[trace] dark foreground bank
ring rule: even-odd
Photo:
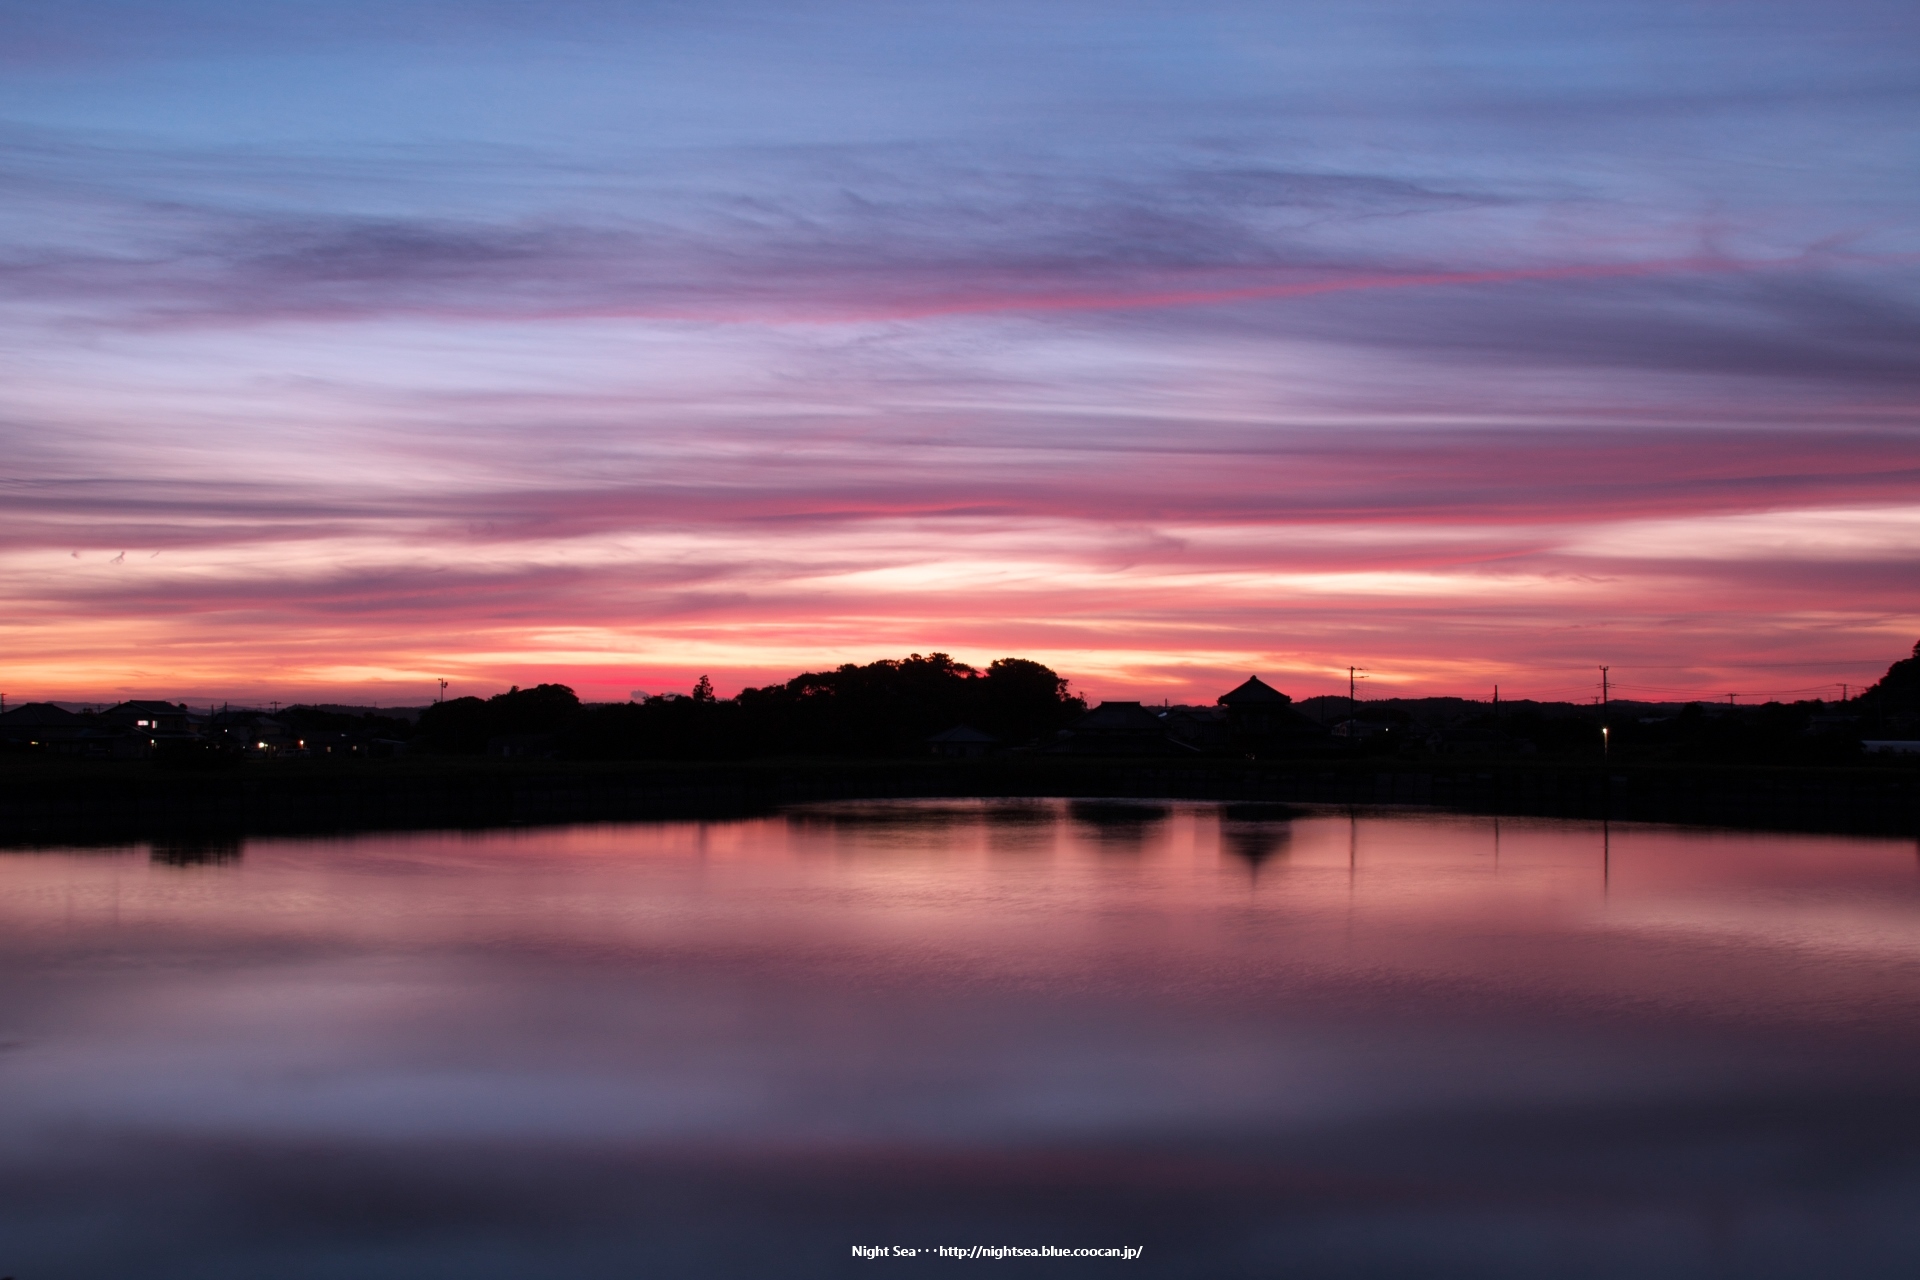
[[[1015,757],[983,760],[781,761],[711,764],[405,759],[382,761],[264,761],[207,773],[172,771],[151,762],[6,761],[0,772],[0,842],[13,844],[141,838],[182,833],[258,834],[497,826],[665,818],[748,816],[789,804],[827,800],[989,796],[1150,797],[1364,805],[1416,805],[1471,812],[1898,835],[1920,834],[1920,769],[1907,764],[1876,767],[1627,766],[1603,769],[1571,764],[1487,761],[1446,766],[1370,760],[1234,761],[1114,761]]]

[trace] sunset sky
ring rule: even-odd
[[[834,663],[941,650],[977,664],[1011,654],[1047,661],[1092,696],[1207,700],[1254,671],[1297,697],[1345,690],[1348,663],[1367,668],[1371,694],[1589,698],[1605,662],[1626,697],[1827,696],[1876,676],[1920,637],[1920,7],[1907,3],[966,3],[0,2],[0,692],[18,699],[297,698],[399,704],[560,679],[595,701],[712,678],[722,694]]]

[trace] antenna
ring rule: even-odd
[[[448,686],[448,681],[441,677],[438,681],[439,694],[435,702],[444,702],[444,698],[445,692]]]

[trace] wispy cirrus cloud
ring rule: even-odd
[[[636,12],[620,6],[340,8],[319,33],[303,9],[201,4],[148,40],[138,12],[36,15],[0,89],[0,445],[0,628],[15,685],[76,694],[134,671],[208,690],[557,675],[604,693],[700,673],[742,682],[909,647],[1047,655],[1101,691],[1190,691],[1249,666],[1310,683],[1358,656],[1413,688],[1634,662],[1706,681],[1732,671],[1866,670],[1917,621],[1901,549],[1920,486],[1913,402],[1920,323],[1910,139],[1920,81],[1899,51],[1912,14],[1884,5],[1772,6],[1743,18],[1630,6],[1171,10],[1028,5],[997,20],[849,6]]]

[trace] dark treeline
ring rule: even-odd
[[[962,724],[991,735],[1001,750],[1048,742],[1086,711],[1062,678],[1043,664],[1009,657],[979,671],[939,653],[803,674],[785,682],[718,699],[704,677],[689,694],[659,696],[625,704],[585,705],[564,685],[547,684],[482,699],[462,697],[426,708],[411,736],[413,748],[454,755],[532,755],[584,760],[735,760],[782,757],[895,757],[927,754],[929,736]],[[1862,759],[1862,739],[1920,737],[1920,651],[1893,664],[1881,681],[1846,702],[1809,701],[1758,705],[1613,703],[1609,705],[1521,702],[1499,706],[1453,698],[1372,701],[1349,707],[1344,699],[1309,699],[1299,709],[1328,723],[1357,715],[1368,731],[1339,741],[1338,753],[1377,757],[1474,754],[1569,760],[1612,758],[1621,763],[1841,764]]]
[[[1038,662],[1006,657],[979,671],[939,653],[813,672],[722,700],[704,677],[690,692],[615,704],[584,704],[564,685],[545,684],[485,698],[463,697],[419,709],[295,706],[268,711],[141,701],[76,713],[43,702],[15,706],[0,715],[0,755],[149,760],[165,768],[236,768],[246,760],[274,758],[380,759],[399,755],[528,757],[588,761],[735,761],[809,758],[876,759],[930,755],[929,737],[964,726],[976,734],[965,750],[942,743],[941,754],[970,755],[1036,749],[1055,755],[1199,756],[1244,759],[1320,758],[1525,757],[1536,761],[1821,766],[1853,763],[1920,766],[1903,745],[1920,738],[1920,644],[1873,685],[1848,700],[1754,704],[1485,702],[1458,698],[1360,700],[1321,696],[1289,704],[1285,733],[1255,731],[1227,706],[1155,707],[1124,703],[1092,717],[1058,674]]]
[[[780,685],[746,689],[733,699],[717,699],[704,676],[689,695],[664,695],[622,704],[586,706],[564,685],[547,684],[481,699],[468,696],[433,705],[422,712],[413,741],[430,750],[456,754],[535,754],[587,760],[720,760],[797,756],[879,757],[927,753],[927,737],[964,724],[1012,748],[1050,736],[1085,712],[1085,702],[1069,692],[1066,680],[1041,663],[1015,658],[998,659],[982,672],[937,653],[803,674]]]

